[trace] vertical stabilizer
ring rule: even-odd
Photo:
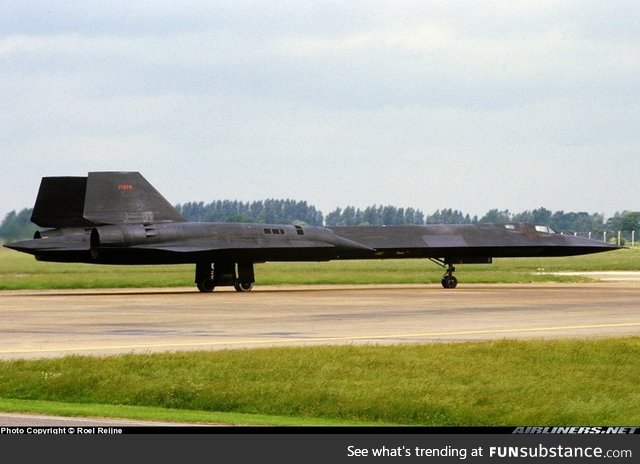
[[[96,224],[147,223],[170,222],[182,222],[186,219],[179,214],[175,208],[138,172],[93,172],[88,174],[86,189],[86,195],[84,205],[84,218]]]
[[[32,222],[41,227],[52,228],[81,227],[93,225],[83,217],[85,194],[87,182],[87,177],[43,177],[41,183],[31,218]]]

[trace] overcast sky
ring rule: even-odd
[[[33,205],[41,177],[63,175],[82,176],[91,171],[139,171],[172,203],[224,199],[257,200],[282,197],[311,202],[326,214],[337,207],[382,204],[419,208],[427,214],[444,207],[480,215],[494,207],[519,212],[540,207],[613,215],[617,210],[640,210],[640,11],[639,1],[275,1],[81,1],[55,2],[3,0],[0,6],[0,214]]]

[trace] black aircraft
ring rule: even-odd
[[[547,226],[523,223],[460,225],[329,227],[271,224],[229,223],[190,223],[151,185],[138,172],[92,172],[86,177],[46,177],[42,179],[31,221],[45,229],[36,232],[34,238],[5,245],[10,248],[33,255],[41,261],[97,263],[104,264],[164,264],[195,263],[195,284],[201,292],[212,292],[216,286],[234,286],[238,292],[250,291],[254,283],[254,263],[364,259],[391,259],[426,258],[438,264],[446,270],[442,280],[443,288],[456,288],[455,265],[465,263],[491,263],[494,257],[553,257],[587,254],[613,250],[620,247],[602,242],[557,233]]]

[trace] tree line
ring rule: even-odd
[[[606,220],[603,215],[598,213],[553,211],[543,208],[516,213],[506,210],[492,209],[482,216],[471,216],[458,210],[448,209],[439,209],[428,215],[418,209],[376,205],[370,206],[363,209],[352,206],[337,208],[325,216],[318,209],[304,201],[268,199],[262,201],[244,202],[236,200],[220,200],[209,203],[199,202],[192,202],[176,205],[176,209],[189,221],[200,222],[249,222],[302,225],[350,226],[448,224],[465,224],[519,222],[528,222],[548,225],[560,232],[586,234],[616,233],[620,231],[633,231],[640,232],[640,212],[626,211],[618,212]],[[18,212],[14,211],[7,214],[0,225],[0,240],[7,241],[30,238],[37,228],[30,220],[32,209],[27,208]]]
[[[202,202],[192,202],[176,205],[176,209],[189,221],[200,222],[247,222],[293,224],[298,225],[323,225],[323,214],[313,206],[304,201],[272,199],[262,201],[244,202],[236,200],[219,200],[206,204]]]

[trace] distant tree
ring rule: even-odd
[[[640,231],[640,212],[624,211],[622,213],[616,212],[613,217],[609,218],[606,223],[607,229],[614,231]]]
[[[338,226],[370,226],[393,225],[424,224],[424,213],[414,208],[399,208],[389,205],[386,206],[378,205],[367,206],[364,210],[352,206],[348,206],[343,209],[338,208],[326,215],[325,221],[327,226],[331,227]]]
[[[429,224],[469,224],[472,222],[469,214],[465,215],[461,211],[449,209],[444,209],[440,210],[436,210],[432,215],[427,216],[426,223]]]
[[[179,212],[190,221],[199,222],[254,222],[315,225],[322,225],[324,215],[306,202],[290,200],[267,199],[263,201],[243,202],[236,200],[217,200],[205,205],[203,202],[185,204],[176,206]]]
[[[203,221],[204,207],[204,202],[195,203],[197,202],[190,202],[183,205],[175,205],[175,208],[186,218],[191,221],[195,222],[199,222]]]
[[[492,209],[485,214],[479,221],[481,223],[500,223],[511,222],[512,220],[511,214],[508,209],[501,211],[497,209]]]
[[[545,208],[541,207],[532,211],[532,222],[540,224],[550,224],[552,216],[552,212]]]
[[[335,210],[331,212],[326,215],[325,220],[326,225],[330,227],[337,226],[341,216],[342,211],[341,208],[336,208]]]
[[[640,212],[635,212],[627,211],[622,214],[623,217],[621,221],[621,230],[630,231],[640,231]]]
[[[374,205],[368,207],[364,209],[362,221],[363,222],[369,225],[376,226],[382,225],[382,220],[380,216],[381,212],[378,206]]]
[[[356,215],[356,211],[355,207],[351,206],[346,206],[343,212],[342,218],[341,225],[349,226],[353,226],[358,225],[360,218]]]
[[[549,210],[545,208],[540,208],[532,211],[526,211],[513,215],[512,220],[514,222],[523,222],[540,224],[549,225],[552,221],[552,217],[553,213]]]
[[[405,218],[406,224],[415,225],[420,224],[424,224],[424,214],[420,211],[416,210],[410,207],[405,210]]]
[[[30,221],[32,210],[31,208],[26,208],[18,212],[12,211],[6,215],[0,226],[0,238],[10,241],[31,238],[38,227]]]

